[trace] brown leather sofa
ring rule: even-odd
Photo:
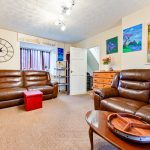
[[[51,99],[52,98],[56,98],[58,94],[58,86],[57,82],[52,83],[50,77],[49,73],[44,71],[28,71],[10,70],[0,70],[0,108],[2,108],[14,106],[19,105],[24,103],[24,99],[23,101],[24,95],[24,91],[31,90],[40,90],[42,93],[43,91],[43,100]]]
[[[141,117],[145,120],[149,122],[150,122],[150,69],[134,69],[130,70],[124,70],[119,73],[116,74],[114,78],[112,83],[111,88],[97,89],[94,93],[94,105],[96,110],[104,110],[114,112],[120,112],[134,114]]]

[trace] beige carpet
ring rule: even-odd
[[[0,150],[90,150],[90,146],[88,134],[88,126],[85,120],[85,113],[93,108],[93,101],[90,96],[86,95],[78,96],[74,96],[60,95],[57,99],[49,100],[43,102],[43,108],[29,112],[25,111],[23,106],[19,106],[3,109],[0,110]],[[94,140],[95,150],[112,150],[116,149],[111,145],[99,137],[95,135]]]

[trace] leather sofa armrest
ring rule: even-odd
[[[50,82],[50,86],[52,86],[54,88],[53,93],[53,98],[56,98],[58,94],[58,82],[54,81],[52,81]]]
[[[100,106],[101,100],[100,96],[98,94],[94,93],[94,106],[95,110],[100,110]]]
[[[102,88],[104,89],[99,89],[94,91],[94,106],[95,110],[100,110],[100,106],[101,100],[102,100],[106,98],[118,96],[119,94],[118,90],[115,88]]]
[[[103,89],[99,89],[95,90],[95,93],[99,95],[101,98],[102,99],[108,98],[111,97],[115,97],[119,95],[119,93],[117,89],[115,88],[101,88]]]
[[[50,84],[52,86],[58,85],[58,82],[56,81],[51,81]]]

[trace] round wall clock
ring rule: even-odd
[[[13,47],[7,40],[0,38],[0,63],[3,62],[9,61],[13,56],[14,55],[14,51]]]

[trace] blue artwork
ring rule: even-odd
[[[64,49],[62,48],[58,48],[58,61],[63,61],[64,57]]]
[[[138,51],[142,50],[142,24],[138,25],[137,25],[130,28],[128,28],[124,30],[123,31],[123,51],[124,53],[129,52]]]

